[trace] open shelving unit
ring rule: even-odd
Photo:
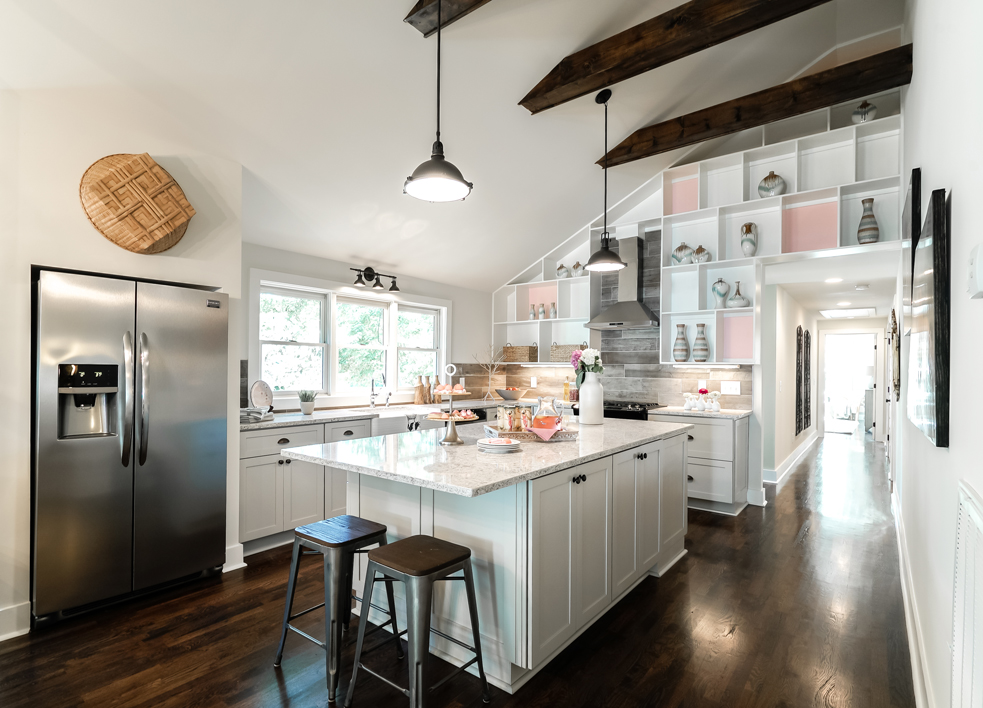
[[[850,117],[859,100],[770,124],[741,135],[743,150],[718,155],[698,147],[690,152],[690,162],[667,168],[608,212],[611,237],[642,236],[648,231],[662,231],[661,260],[662,269],[660,363],[671,363],[677,324],[685,324],[691,351],[698,324],[705,324],[710,348],[709,363],[760,364],[759,293],[766,264],[815,257],[815,253],[850,253],[894,249],[900,244],[900,215],[902,203],[900,90],[893,90],[866,97],[878,107],[878,118],[855,126]],[[600,277],[594,274],[567,280],[555,279],[556,264],[584,263],[597,245],[602,228],[598,219],[497,291],[494,296],[494,344],[539,345],[539,362],[549,362],[549,344],[600,343],[583,326],[600,308]],[[874,212],[880,228],[879,244],[859,245],[856,237],[865,198],[874,198]],[[718,277],[728,283],[732,295],[738,280],[749,307],[716,309],[711,287]],[[683,242],[695,249],[701,245],[711,253],[709,262],[673,266],[670,253]],[[785,194],[761,198],[757,185],[772,170],[786,181]],[[741,226],[748,221],[757,226],[758,244],[755,255],[747,258],[741,250]],[[528,305],[557,301],[557,320],[528,320]]]

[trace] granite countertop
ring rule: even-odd
[[[650,411],[651,415],[669,415],[724,419],[737,420],[752,416],[752,411],[748,410],[727,409],[723,409],[719,412],[712,412],[692,410],[685,410],[681,407],[677,406],[669,406]]]
[[[240,432],[291,426],[309,425],[399,416],[425,415],[447,409],[447,402],[440,404],[417,405],[411,404],[394,404],[387,408],[383,405],[379,405],[374,408],[365,407],[359,408],[316,410],[310,417],[299,412],[276,413],[273,420],[251,423],[240,423]],[[471,409],[496,407],[503,403],[517,403],[536,404],[538,399],[525,399],[518,401],[505,401],[498,399],[491,401],[454,399],[453,404],[454,409],[466,408]]]
[[[444,447],[439,444],[446,432],[442,429],[425,430],[281,450],[281,456],[468,497],[473,497],[546,475],[648,443],[680,435],[692,429],[693,425],[607,418],[602,426],[580,426],[580,440],[554,443],[524,442],[517,453],[486,453],[478,450],[476,440],[484,436],[482,426],[459,426],[458,432],[465,445]]]

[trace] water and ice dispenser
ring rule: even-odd
[[[115,364],[59,364],[58,369],[58,439],[110,436],[117,434],[117,410],[119,394],[119,366]]]

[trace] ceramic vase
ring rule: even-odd
[[[685,402],[684,403],[683,410],[692,410],[694,405],[693,397],[691,393],[683,393]]]
[[[603,425],[603,387],[598,378],[598,374],[593,372],[586,372],[584,380],[579,389],[579,421],[581,425]]]
[[[693,262],[694,250],[683,242],[677,248],[672,251],[671,258],[673,265],[685,265]]]
[[[300,407],[303,415],[312,415],[314,411],[315,405],[315,401],[300,401]]]
[[[712,403],[712,412],[718,413],[721,411],[721,407],[719,401],[715,400]]]
[[[753,257],[756,253],[758,243],[758,239],[756,225],[752,222],[747,222],[741,226],[741,248],[745,257]]]
[[[556,270],[556,277],[559,279],[570,278],[571,274],[570,270],[561,263]]]
[[[549,312],[549,318],[552,319],[556,319],[557,317],[557,313],[556,304],[554,301],[551,305]]]
[[[677,335],[673,347],[673,357],[675,362],[688,362],[690,350],[686,334],[686,329],[687,325],[683,324],[677,324]]]
[[[740,281],[736,281],[735,290],[734,294],[728,299],[726,304],[727,308],[741,308],[750,306],[750,301],[740,293]]]
[[[716,309],[723,309],[727,306],[726,303],[727,297],[730,291],[730,286],[719,277],[713,284],[711,289],[715,300],[715,305]]]
[[[694,341],[692,353],[694,361],[700,363],[708,361],[709,357],[709,343],[705,333],[706,324],[697,324],[697,334]]]
[[[538,310],[538,319],[542,320],[546,318],[546,312],[544,303],[540,303]]]
[[[702,412],[706,410],[706,404],[704,396],[700,395],[696,401],[695,410]]]
[[[865,100],[854,110],[851,119],[854,124],[861,124],[872,120],[876,117],[877,111],[877,107]]]
[[[700,244],[694,252],[693,258],[693,262],[698,263],[703,263],[711,261],[711,253]]]
[[[781,176],[774,173],[774,171],[770,171],[768,175],[762,179],[758,186],[758,193],[761,198],[765,198],[780,195],[785,193],[787,186],[785,181]]]
[[[580,277],[584,275],[584,268],[578,260],[574,265],[572,269],[572,273],[574,277]]]
[[[874,198],[867,198],[862,200],[863,212],[860,222],[857,235],[858,243],[862,245],[867,244],[875,243],[879,241],[879,227],[873,211]]]
[[[536,319],[536,315],[535,306],[531,304],[530,305],[529,311],[529,315],[528,319],[530,320],[534,320]]]

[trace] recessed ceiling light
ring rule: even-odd
[[[829,284],[833,284],[842,282],[843,278],[839,278],[833,277],[834,278],[829,278],[824,281]]]
[[[846,301],[842,301],[837,303],[837,306],[842,307],[847,307],[851,305],[851,302]]]
[[[858,291],[865,291],[869,289],[869,284],[857,284],[854,288]]]
[[[857,317],[872,317],[876,316],[876,308],[855,308],[853,309],[829,310],[822,310],[819,314],[828,319],[845,319]]]

